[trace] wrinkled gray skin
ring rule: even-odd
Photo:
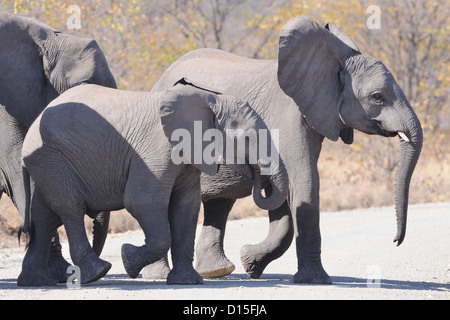
[[[103,54],[94,40],[60,33],[49,26],[36,20],[4,13],[0,13],[0,157],[0,198],[3,192],[9,196],[23,218],[26,214],[26,192],[21,163],[21,149],[25,134],[33,122],[45,107],[60,94],[73,86],[90,83],[116,88],[116,83]],[[52,273],[58,281],[65,281],[68,263],[63,259],[57,233],[55,233],[51,251],[50,262]],[[106,237],[108,225],[109,213],[103,213],[94,221],[95,229],[94,249],[100,255]]]
[[[332,283],[321,262],[321,236],[319,226],[319,177],[317,164],[324,136],[335,142],[340,137],[347,144],[353,143],[353,128],[366,133],[390,137],[404,134],[404,138],[400,138],[400,159],[396,178],[395,201],[397,220],[397,234],[394,241],[400,246],[405,236],[409,186],[411,177],[421,151],[423,137],[420,123],[403,92],[385,66],[376,59],[362,55],[352,40],[334,25],[330,23],[325,28],[303,15],[288,22],[281,31],[278,60],[256,60],[243,58],[218,50],[202,49],[188,53],[173,64],[160,79],[153,90],[157,91],[169,87],[182,74],[194,81],[205,82],[217,90],[249,101],[270,129],[280,129],[280,152],[288,172],[289,180],[289,195],[286,202],[278,209],[269,211],[270,227],[267,238],[261,244],[244,246],[241,250],[241,259],[248,276],[258,278],[268,263],[282,255],[289,246],[294,232],[297,251],[298,271],[294,277],[294,282],[324,284]],[[224,276],[234,271],[234,265],[226,258],[223,248],[223,242],[227,217],[236,199],[249,194],[251,190],[243,177],[239,177],[223,168],[215,177],[201,176],[201,184],[205,218],[203,228],[196,249],[196,271],[205,276]],[[167,259],[144,269],[144,276],[150,278],[163,277],[168,272]]]
[[[203,133],[208,129],[220,129],[219,133],[227,137],[226,129],[258,130],[267,128],[261,119],[248,104],[229,96],[219,95],[185,84],[179,84],[163,93],[149,93],[114,90],[94,85],[79,86],[68,91],[52,102],[30,128],[23,145],[23,162],[35,186],[31,208],[33,234],[18,281],[18,286],[47,286],[56,284],[47,269],[46,253],[49,249],[51,235],[62,222],[65,226],[69,240],[71,259],[81,270],[81,283],[89,283],[97,280],[107,273],[111,265],[97,256],[89,245],[84,226],[83,217],[85,213],[91,216],[100,211],[126,209],[137,219],[145,234],[145,244],[141,248],[126,243],[122,248],[122,257],[125,268],[130,277],[136,278],[143,267],[162,258],[171,249],[174,266],[167,279],[167,284],[200,284],[203,280],[192,266],[196,225],[201,201],[200,186],[200,173],[216,174],[219,168],[217,163],[194,162],[190,158],[192,164],[175,164],[172,159],[172,149],[179,144],[175,130],[184,129],[191,134],[191,139],[196,139],[193,132],[194,121],[202,121]],[[282,204],[288,192],[288,178],[281,160],[277,171],[267,177],[275,191],[268,198],[261,195],[260,163],[250,164],[247,152],[245,164],[227,163],[241,174],[254,175],[255,201],[264,208],[273,209]],[[246,136],[229,137],[238,141]],[[43,196],[35,199],[36,192]]]

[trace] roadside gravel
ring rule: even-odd
[[[0,299],[115,299],[236,300],[260,300],[345,299],[439,299],[450,300],[450,203],[410,205],[406,240],[399,248],[392,241],[395,235],[395,216],[393,207],[322,213],[321,218],[323,265],[332,278],[333,285],[301,285],[293,283],[292,277],[296,270],[295,245],[291,246],[284,256],[268,266],[261,279],[252,280],[247,277],[240,264],[239,251],[241,246],[248,243],[257,243],[265,238],[268,228],[267,218],[258,218],[230,221],[227,226],[225,245],[227,256],[237,265],[233,275],[218,279],[206,279],[203,286],[167,286],[164,281],[153,281],[140,278],[132,279],[127,277],[120,258],[120,250],[123,243],[142,245],[144,238],[140,231],[109,235],[102,257],[113,265],[107,276],[96,282],[77,289],[68,289],[64,283],[55,288],[18,288],[16,283],[25,249],[14,247],[0,250]],[[63,243],[65,257],[69,257],[67,243]]]

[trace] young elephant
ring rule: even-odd
[[[212,146],[218,146],[214,159],[225,158],[230,144],[204,143],[212,140],[209,134],[213,132],[217,141],[221,137],[239,143],[240,139],[248,140],[246,133],[267,128],[260,118],[247,104],[229,96],[220,95],[196,87],[184,81],[162,93],[127,92],[93,85],[84,85],[68,91],[50,104],[31,127],[24,143],[23,152],[23,163],[35,184],[31,202],[31,229],[33,233],[18,281],[19,286],[42,286],[55,284],[47,269],[47,260],[51,237],[56,227],[63,223],[67,232],[72,260],[80,269],[82,284],[96,281],[107,273],[111,265],[97,256],[90,246],[84,228],[83,214],[94,216],[100,211],[126,208],[138,221],[146,236],[145,245],[139,248],[126,243],[122,248],[122,258],[127,273],[135,279],[143,267],[164,257],[171,247],[174,267],[167,279],[167,284],[201,284],[202,279],[192,266],[196,225],[200,204],[200,172],[216,174],[220,163],[206,158]],[[268,167],[266,159],[259,154],[255,163],[250,162],[252,145],[247,145],[244,164],[236,164],[237,154],[231,160],[227,155],[225,163],[241,173],[254,178],[255,201],[264,208],[275,208],[281,205],[287,195],[287,177],[282,161],[267,179],[271,184],[272,194],[264,199],[261,194],[261,172]],[[243,134],[234,134],[238,127]]]

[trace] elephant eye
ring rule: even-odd
[[[383,94],[382,96],[381,92],[374,92],[371,96],[372,100],[373,99],[375,103],[380,105],[381,104],[383,103]]]

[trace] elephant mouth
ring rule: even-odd
[[[373,125],[372,124],[373,129],[377,132],[374,134],[380,135],[385,137],[389,137],[389,138],[397,136],[399,133],[396,131],[391,131],[384,129],[384,127],[381,121],[376,120],[372,119],[372,121],[371,121]]]
[[[372,130],[360,130],[363,132],[370,135],[379,135],[385,137],[391,138],[397,136],[399,133],[395,131],[388,131],[381,127],[381,125],[374,124],[373,126],[372,124]]]
[[[392,137],[394,137],[398,135],[398,132],[393,132],[385,131],[380,135],[391,138]]]

